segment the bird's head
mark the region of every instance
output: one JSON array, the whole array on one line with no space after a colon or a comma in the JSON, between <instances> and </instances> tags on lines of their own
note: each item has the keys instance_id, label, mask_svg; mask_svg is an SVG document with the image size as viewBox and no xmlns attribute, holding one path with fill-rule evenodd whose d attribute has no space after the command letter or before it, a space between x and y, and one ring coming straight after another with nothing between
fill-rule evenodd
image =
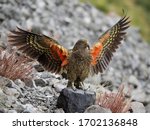
<instances>
[{"instance_id":1,"label":"bird's head","mask_svg":"<svg viewBox=\"0 0 150 130\"><path fill-rule=\"evenodd\" d=\"M73 49L73 51L80 50L78 49L85 50L90 50L90 47L88 43L87 44L87 40L81 39L82 40L78 40L74 46Z\"/></svg>"}]
</instances>

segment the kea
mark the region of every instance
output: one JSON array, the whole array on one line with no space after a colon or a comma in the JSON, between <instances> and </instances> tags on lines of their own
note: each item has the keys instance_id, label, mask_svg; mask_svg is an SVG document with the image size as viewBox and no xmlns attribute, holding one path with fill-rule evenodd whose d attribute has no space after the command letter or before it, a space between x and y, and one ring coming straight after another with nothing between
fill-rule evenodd
<instances>
[{"instance_id":1,"label":"kea","mask_svg":"<svg viewBox=\"0 0 150 130\"><path fill-rule=\"evenodd\" d=\"M90 47L88 41L84 39L81 39L76 42L74 46L71 50L67 49L60 44L55 39L42 34L38 34L28 31L26 31L22 29L17 27L17 30L11 32L8 36L8 41L12 46L16 46L19 51L20 51L27 56L33 59L35 59L48 71L57 74L61 74L65 72L66 72L67 77L68 81L67 87L71 87L74 89L78 88L83 89L83 82L89 75L90 74L96 74L101 73L106 69L112 58L113 54L116 50L123 39L126 33L127 32L125 32L128 27L130 22L129 17L125 16L123 16L117 23L100 36L96 42L92 44L92 47Z\"/></svg>"}]
</instances>

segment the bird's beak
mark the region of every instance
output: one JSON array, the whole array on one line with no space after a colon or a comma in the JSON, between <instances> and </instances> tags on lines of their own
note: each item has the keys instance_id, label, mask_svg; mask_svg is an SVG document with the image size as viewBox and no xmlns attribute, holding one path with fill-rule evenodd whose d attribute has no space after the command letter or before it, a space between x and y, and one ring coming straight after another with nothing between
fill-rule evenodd
<instances>
[{"instance_id":1,"label":"bird's beak","mask_svg":"<svg viewBox=\"0 0 150 130\"><path fill-rule=\"evenodd\" d=\"M88 45L87 46L87 47L90 51L90 46Z\"/></svg>"}]
</instances>

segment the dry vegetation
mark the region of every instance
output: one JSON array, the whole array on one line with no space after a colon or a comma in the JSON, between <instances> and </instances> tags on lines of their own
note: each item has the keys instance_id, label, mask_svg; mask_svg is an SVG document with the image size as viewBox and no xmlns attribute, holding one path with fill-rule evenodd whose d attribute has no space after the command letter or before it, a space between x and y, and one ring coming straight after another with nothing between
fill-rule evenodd
<instances>
[{"instance_id":1,"label":"dry vegetation","mask_svg":"<svg viewBox=\"0 0 150 130\"><path fill-rule=\"evenodd\" d=\"M25 79L31 78L31 75L33 68L31 64L31 63L27 62L29 61L29 59L22 55L17 54L15 51L13 51L10 53L9 54L7 50L2 50L4 49L0 48L0 75L13 80L18 79L24 80Z\"/></svg>"},{"instance_id":2,"label":"dry vegetation","mask_svg":"<svg viewBox=\"0 0 150 130\"><path fill-rule=\"evenodd\" d=\"M97 104L105 108L109 108L113 113L124 113L129 111L131 104L131 99L126 98L126 94L124 92L124 86L122 86L124 85L120 86L118 92L116 93L106 93L106 92L99 95L97 99L96 104Z\"/></svg>"}]
</instances>

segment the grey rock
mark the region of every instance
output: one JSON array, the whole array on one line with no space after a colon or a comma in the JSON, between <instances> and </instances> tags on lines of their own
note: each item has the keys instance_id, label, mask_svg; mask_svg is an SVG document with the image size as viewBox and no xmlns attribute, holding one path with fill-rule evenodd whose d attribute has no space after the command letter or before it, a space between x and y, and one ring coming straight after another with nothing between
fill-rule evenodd
<instances>
[{"instance_id":1,"label":"grey rock","mask_svg":"<svg viewBox=\"0 0 150 130\"><path fill-rule=\"evenodd\" d=\"M141 85L138 79L133 75L132 74L129 78L129 81L128 81L132 86L133 84L135 88L140 87L141 89Z\"/></svg>"},{"instance_id":2,"label":"grey rock","mask_svg":"<svg viewBox=\"0 0 150 130\"><path fill-rule=\"evenodd\" d=\"M12 83L11 80L8 79L4 77L0 76L0 88L2 89L6 87L7 86L11 86Z\"/></svg>"},{"instance_id":3,"label":"grey rock","mask_svg":"<svg viewBox=\"0 0 150 130\"><path fill-rule=\"evenodd\" d=\"M5 113L5 110L3 108L0 108L0 113ZM1 104L0 106L1 107Z\"/></svg>"},{"instance_id":4,"label":"grey rock","mask_svg":"<svg viewBox=\"0 0 150 130\"><path fill-rule=\"evenodd\" d=\"M24 88L25 87L25 83L19 79L16 79L14 82L15 84L21 88Z\"/></svg>"},{"instance_id":5,"label":"grey rock","mask_svg":"<svg viewBox=\"0 0 150 130\"><path fill-rule=\"evenodd\" d=\"M34 105L29 104L25 104L27 105L24 105L24 109L23 113L36 113L40 111L36 110L38 109L33 106Z\"/></svg>"},{"instance_id":6,"label":"grey rock","mask_svg":"<svg viewBox=\"0 0 150 130\"><path fill-rule=\"evenodd\" d=\"M15 110L8 110L8 113L17 113L17 111Z\"/></svg>"},{"instance_id":7,"label":"grey rock","mask_svg":"<svg viewBox=\"0 0 150 130\"><path fill-rule=\"evenodd\" d=\"M150 104L148 104L148 106L147 104L145 108L147 113L150 113Z\"/></svg>"},{"instance_id":8,"label":"grey rock","mask_svg":"<svg viewBox=\"0 0 150 130\"><path fill-rule=\"evenodd\" d=\"M146 96L147 98L145 91L142 89L136 89L132 91L131 92L132 98L135 102L136 101L144 103L146 100Z\"/></svg>"},{"instance_id":9,"label":"grey rock","mask_svg":"<svg viewBox=\"0 0 150 130\"><path fill-rule=\"evenodd\" d=\"M111 110L106 108L104 108L98 105L93 105L89 107L85 110L84 114L85 113L111 113Z\"/></svg>"},{"instance_id":10,"label":"grey rock","mask_svg":"<svg viewBox=\"0 0 150 130\"><path fill-rule=\"evenodd\" d=\"M4 93L9 96L13 96L17 98L21 95L20 94L15 88L11 88L5 87L3 90Z\"/></svg>"},{"instance_id":11,"label":"grey rock","mask_svg":"<svg viewBox=\"0 0 150 130\"><path fill-rule=\"evenodd\" d=\"M79 90L77 89L75 92L73 89L69 88L64 88L66 89L63 89L58 98L57 104L58 108L63 108L64 111L68 113L77 112L84 112L86 108L90 106L91 105L93 105L95 101L96 95L94 92Z\"/></svg>"},{"instance_id":12,"label":"grey rock","mask_svg":"<svg viewBox=\"0 0 150 130\"><path fill-rule=\"evenodd\" d=\"M65 87L66 89L66 85L64 85L60 83L58 85L58 83L54 85L54 87L56 91L56 92L60 93Z\"/></svg>"},{"instance_id":13,"label":"grey rock","mask_svg":"<svg viewBox=\"0 0 150 130\"><path fill-rule=\"evenodd\" d=\"M54 110L54 113L64 113L64 110L61 108L59 109Z\"/></svg>"},{"instance_id":14,"label":"grey rock","mask_svg":"<svg viewBox=\"0 0 150 130\"><path fill-rule=\"evenodd\" d=\"M1 89L0 90L0 108L1 110L5 108L6 108L6 107L5 103L7 99L8 99L6 93L5 95Z\"/></svg>"},{"instance_id":15,"label":"grey rock","mask_svg":"<svg viewBox=\"0 0 150 130\"><path fill-rule=\"evenodd\" d=\"M145 113L146 111L146 110L143 104L139 102L132 102L131 104L131 108L134 114L135 113Z\"/></svg>"},{"instance_id":16,"label":"grey rock","mask_svg":"<svg viewBox=\"0 0 150 130\"><path fill-rule=\"evenodd\" d=\"M145 89L146 93L150 94L150 83L147 83L145 87Z\"/></svg>"},{"instance_id":17,"label":"grey rock","mask_svg":"<svg viewBox=\"0 0 150 130\"><path fill-rule=\"evenodd\" d=\"M36 87L35 81L32 79L28 79L24 81L26 86L31 87Z\"/></svg>"}]
</instances>

